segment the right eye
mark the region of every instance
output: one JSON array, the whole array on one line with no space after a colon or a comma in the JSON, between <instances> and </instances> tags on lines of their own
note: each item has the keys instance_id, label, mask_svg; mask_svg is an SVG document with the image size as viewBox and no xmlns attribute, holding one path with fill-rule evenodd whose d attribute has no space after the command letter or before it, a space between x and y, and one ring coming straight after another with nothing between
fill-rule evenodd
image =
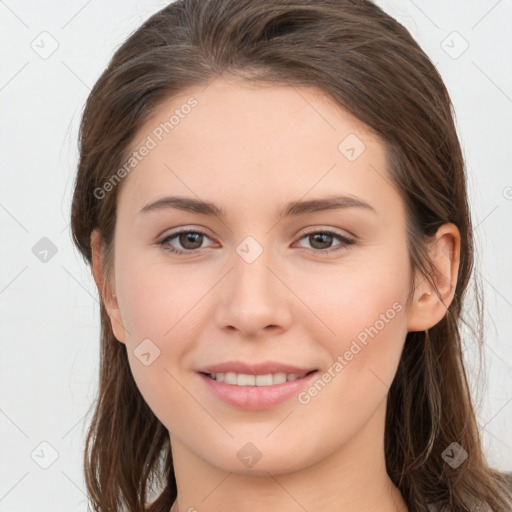
<instances>
[{"instance_id":1,"label":"right eye","mask_svg":"<svg viewBox=\"0 0 512 512\"><path fill-rule=\"evenodd\" d=\"M203 248L201 246L205 237L207 237L206 233L196 229L193 230L189 229L182 229L170 234L163 239L159 244L163 249L175 254L191 254ZM184 249L177 248L168 244L176 238L183 248Z\"/></svg>"}]
</instances>

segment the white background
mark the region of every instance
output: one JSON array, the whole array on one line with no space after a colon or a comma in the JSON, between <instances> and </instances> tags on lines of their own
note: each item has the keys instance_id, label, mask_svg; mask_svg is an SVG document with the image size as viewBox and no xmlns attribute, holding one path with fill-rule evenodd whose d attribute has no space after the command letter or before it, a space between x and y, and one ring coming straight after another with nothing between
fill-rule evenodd
<instances>
[{"instance_id":1,"label":"white background","mask_svg":"<svg viewBox=\"0 0 512 512\"><path fill-rule=\"evenodd\" d=\"M77 160L77 130L84 100L114 51L134 29L168 2L130 0L47 2L5 0L0 3L0 110L1 172L0 195L0 309L1 313L0 398L0 511L85 511L87 507L82 469L83 438L90 416L85 417L95 393L98 370L99 322L98 296L91 274L72 245L69 224L71 194ZM512 0L397 0L377 3L407 27L438 67L448 87L456 109L458 127L468 165L473 215L479 249L479 272L483 280L488 315L486 357L489 379L480 384L482 401L478 417L489 462L503 470L512 470L512 226L512 68L511 64L512 34ZM46 263L41 262L31 250L43 236L50 239L58 251ZM30 45L48 48L58 43L56 51L44 60ZM46 470L39 466L52 462L53 449L58 457ZM466 40L470 47L458 57ZM479 384L472 375L472 385ZM471 349L467 357L473 361Z\"/></svg>"}]
</instances>

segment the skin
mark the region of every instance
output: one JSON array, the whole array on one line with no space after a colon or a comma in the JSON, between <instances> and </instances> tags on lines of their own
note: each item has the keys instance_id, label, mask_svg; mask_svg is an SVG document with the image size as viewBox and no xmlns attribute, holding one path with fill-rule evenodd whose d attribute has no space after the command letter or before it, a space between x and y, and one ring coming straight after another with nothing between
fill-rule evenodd
<instances>
[{"instance_id":1,"label":"skin","mask_svg":"<svg viewBox=\"0 0 512 512\"><path fill-rule=\"evenodd\" d=\"M177 510L218 511L397 511L408 510L385 470L384 427L387 393L395 374L407 332L428 329L442 319L453 296L457 275L460 241L458 229L450 223L440 227L430 253L437 270L438 297L424 277L411 273L407 251L404 203L389 180L383 143L369 129L336 103L314 88L253 84L221 77L206 87L194 87L163 103L137 134L134 149L192 95L199 103L124 179L119 192L115 241L114 274L111 281L106 280L97 232L92 234L94 276L108 311L116 338L125 345L135 381L153 412L169 430L178 487ZM201 366L231 360L252 361L275 360L326 371L365 328L371 326L395 303L404 306L352 360L306 405L293 398L277 407L254 412L227 405L211 394L195 371ZM278 213L288 201L313 199L336 193L360 197L375 209L352 208L322 211L279 220ZM210 200L227 211L225 220L170 208L139 215L144 205L169 194ZM185 255L172 255L157 243L181 226L207 232L200 249ZM337 148L348 134L356 134L367 148L355 161L349 161ZM161 355L146 367L133 352L146 337L159 347ZM249 265L235 249L249 235L264 248L260 256ZM305 234L320 233L327 228L357 241L341 250L337 239L323 245ZM248 441L254 444L263 456L252 468L245 467L236 454ZM411 306L406 305L412 278L417 285ZM186 251L177 237L166 244Z\"/></svg>"}]
</instances>

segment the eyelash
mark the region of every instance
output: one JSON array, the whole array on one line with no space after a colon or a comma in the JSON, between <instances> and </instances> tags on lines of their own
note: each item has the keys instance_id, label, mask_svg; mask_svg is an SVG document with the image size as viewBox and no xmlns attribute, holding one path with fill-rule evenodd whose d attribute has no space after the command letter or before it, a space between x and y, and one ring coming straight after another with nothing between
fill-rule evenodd
<instances>
[{"instance_id":1,"label":"eyelash","mask_svg":"<svg viewBox=\"0 0 512 512\"><path fill-rule=\"evenodd\" d=\"M298 240L301 240L310 236L318 234L322 234L331 235L341 242L333 248L323 249L307 249L321 255L330 254L337 251L350 248L356 241L333 231L327 230L323 230L321 231L313 231L305 234ZM172 233L162 240L159 244L164 250L174 254L193 254L205 248L201 248L192 250L184 250L175 248L166 244L171 240L183 233L188 233L199 234L208 238L210 237L204 232L197 229L192 230L190 229L183 229Z\"/></svg>"}]
</instances>

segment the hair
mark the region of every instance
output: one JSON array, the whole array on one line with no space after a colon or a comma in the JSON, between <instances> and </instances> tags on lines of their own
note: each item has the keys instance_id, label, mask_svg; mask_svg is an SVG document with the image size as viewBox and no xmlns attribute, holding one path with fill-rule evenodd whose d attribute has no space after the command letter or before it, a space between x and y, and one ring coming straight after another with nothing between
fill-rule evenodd
<instances>
[{"instance_id":1,"label":"hair","mask_svg":"<svg viewBox=\"0 0 512 512\"><path fill-rule=\"evenodd\" d=\"M91 233L97 229L101 234L104 271L108 281L113 271L113 250L116 219L116 200L123 182L99 198L97 192L126 161L139 128L163 102L193 86L206 84L217 77L230 75L248 82L317 87L379 135L388 155L388 172L406 207L408 251L412 270L418 269L435 288L434 268L428 257L428 245L441 225L453 222L461 234L460 264L454 297L442 320L426 332L408 332L395 378L389 390L385 426L385 456L387 473L400 491L410 511L427 511L430 503L456 511L470 511L471 499L488 504L494 512L509 511L512 501L505 476L488 465L484 456L464 364L461 328L465 323L462 307L474 265L473 232L467 198L465 164L456 131L452 103L437 69L404 27L369 0L178 0L153 15L119 47L93 88L84 107L79 136L80 155L72 202L71 221L73 240L87 263L92 264ZM177 495L168 430L151 411L134 382L124 345L115 339L102 296L100 374L97 400L85 443L84 464L88 496L95 511L167 512ZM442 459L443 452L455 441L470 455L459 467L453 468ZM481 356L483 339L481 295L476 285L477 319L471 334Z\"/></svg>"}]
</instances>

